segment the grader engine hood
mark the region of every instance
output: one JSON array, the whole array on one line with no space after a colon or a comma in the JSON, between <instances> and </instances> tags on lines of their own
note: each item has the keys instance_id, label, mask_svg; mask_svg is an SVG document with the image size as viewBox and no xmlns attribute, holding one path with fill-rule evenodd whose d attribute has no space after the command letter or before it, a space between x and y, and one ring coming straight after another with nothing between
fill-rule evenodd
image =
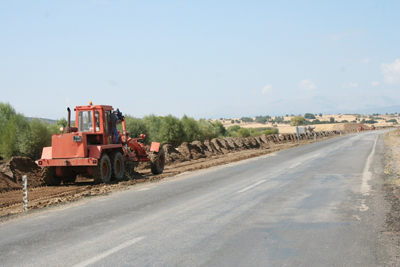
<instances>
[{"instance_id":1,"label":"grader engine hood","mask_svg":"<svg viewBox=\"0 0 400 267\"><path fill-rule=\"evenodd\" d=\"M87 157L86 134L79 133L71 133L55 135L52 136L52 158L55 159L80 158Z\"/></svg>"}]
</instances>

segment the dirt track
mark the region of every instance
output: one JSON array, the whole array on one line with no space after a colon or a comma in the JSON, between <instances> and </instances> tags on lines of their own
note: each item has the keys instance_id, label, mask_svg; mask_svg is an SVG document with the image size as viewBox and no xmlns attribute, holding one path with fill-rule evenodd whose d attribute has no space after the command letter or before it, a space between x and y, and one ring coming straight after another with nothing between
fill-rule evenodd
<instances>
[{"instance_id":1,"label":"dirt track","mask_svg":"<svg viewBox=\"0 0 400 267\"><path fill-rule=\"evenodd\" d=\"M32 161L27 158L16 157L0 166L0 217L15 214L22 212L22 175L28 175L28 193L29 209L41 208L60 203L68 202L87 197L99 195L118 190L140 183L154 181L177 175L184 172L198 170L225 164L263 155L298 145L296 135L292 134L274 135L244 138L213 139L205 142L195 141L191 143L184 143L176 149L169 145L163 145L166 152L166 166L162 175L151 175L149 165L141 164L136 170L134 177L126 177L124 181L117 183L93 185L93 180L85 177L78 176L76 183L71 185L64 185L51 187L43 186L43 181L40 175L40 170ZM339 135L340 131L316 132L317 141ZM314 141L314 136L310 134L301 134L300 139L303 145ZM356 133L356 129L343 130L342 134Z\"/></svg>"}]
</instances>

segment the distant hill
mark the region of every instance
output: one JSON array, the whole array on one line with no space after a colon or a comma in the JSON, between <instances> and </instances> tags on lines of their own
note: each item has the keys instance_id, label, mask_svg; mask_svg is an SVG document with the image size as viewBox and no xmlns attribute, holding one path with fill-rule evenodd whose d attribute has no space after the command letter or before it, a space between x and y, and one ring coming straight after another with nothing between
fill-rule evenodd
<instances>
[{"instance_id":1,"label":"distant hill","mask_svg":"<svg viewBox=\"0 0 400 267\"><path fill-rule=\"evenodd\" d=\"M41 121L45 122L47 125L56 124L56 120L54 120L43 118L38 118L28 117L24 117L28 120L31 121L33 119L39 119Z\"/></svg>"}]
</instances>

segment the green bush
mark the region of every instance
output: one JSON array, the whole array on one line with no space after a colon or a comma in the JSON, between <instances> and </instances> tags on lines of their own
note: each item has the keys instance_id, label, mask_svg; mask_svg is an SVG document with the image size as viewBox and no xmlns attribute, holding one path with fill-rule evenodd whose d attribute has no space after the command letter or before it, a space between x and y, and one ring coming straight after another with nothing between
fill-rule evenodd
<instances>
[{"instance_id":1,"label":"green bush","mask_svg":"<svg viewBox=\"0 0 400 267\"><path fill-rule=\"evenodd\" d=\"M142 134L146 135L145 143L149 143L148 140L148 129L147 125L143 119L137 118L129 115L125 115L125 119L126 129L128 131L131 138L139 138L141 134Z\"/></svg>"},{"instance_id":2,"label":"green bush","mask_svg":"<svg viewBox=\"0 0 400 267\"><path fill-rule=\"evenodd\" d=\"M48 128L46 123L41 121L38 119L34 119L30 121L26 130L20 134L19 150L22 155L29 157L33 159L39 159L42 153L43 147L50 146L51 144L51 137L52 135Z\"/></svg>"},{"instance_id":3,"label":"green bush","mask_svg":"<svg viewBox=\"0 0 400 267\"><path fill-rule=\"evenodd\" d=\"M276 128L270 128L266 130L261 133L267 135L275 134L279 134L279 130Z\"/></svg>"},{"instance_id":4,"label":"green bush","mask_svg":"<svg viewBox=\"0 0 400 267\"><path fill-rule=\"evenodd\" d=\"M142 119L146 126L148 130L148 137L146 138L147 142L161 142L161 137L159 133L159 129L161 128L162 120L162 118L153 114L145 116Z\"/></svg>"},{"instance_id":5,"label":"green bush","mask_svg":"<svg viewBox=\"0 0 400 267\"><path fill-rule=\"evenodd\" d=\"M203 135L203 139L199 141L208 140L215 138L221 135L221 129L213 124L212 122L201 119L198 121L201 132L202 130Z\"/></svg>"},{"instance_id":6,"label":"green bush","mask_svg":"<svg viewBox=\"0 0 400 267\"><path fill-rule=\"evenodd\" d=\"M251 134L249 130L250 129L244 128L240 128L238 132L238 136L241 137L249 137Z\"/></svg>"},{"instance_id":7,"label":"green bush","mask_svg":"<svg viewBox=\"0 0 400 267\"><path fill-rule=\"evenodd\" d=\"M291 126L295 126L304 125L306 124L306 121L304 117L300 116L296 116L292 118L290 124Z\"/></svg>"},{"instance_id":8,"label":"green bush","mask_svg":"<svg viewBox=\"0 0 400 267\"><path fill-rule=\"evenodd\" d=\"M220 135L225 136L226 134L226 129L223 125L222 123L217 121L218 122L213 123L216 128L217 128L217 132L219 132L219 137Z\"/></svg>"},{"instance_id":9,"label":"green bush","mask_svg":"<svg viewBox=\"0 0 400 267\"><path fill-rule=\"evenodd\" d=\"M161 126L159 129L159 142L166 144L170 144L174 146L178 146L183 142L186 140L186 134L184 130L184 126L182 122L178 118L171 115L170 115L163 117L161 121Z\"/></svg>"},{"instance_id":10,"label":"green bush","mask_svg":"<svg viewBox=\"0 0 400 267\"><path fill-rule=\"evenodd\" d=\"M197 140L202 140L204 137L204 135L201 129L200 128L199 124L194 118L184 115L181 120L184 128L184 130L186 133L186 139L185 141L191 142Z\"/></svg>"}]
</instances>

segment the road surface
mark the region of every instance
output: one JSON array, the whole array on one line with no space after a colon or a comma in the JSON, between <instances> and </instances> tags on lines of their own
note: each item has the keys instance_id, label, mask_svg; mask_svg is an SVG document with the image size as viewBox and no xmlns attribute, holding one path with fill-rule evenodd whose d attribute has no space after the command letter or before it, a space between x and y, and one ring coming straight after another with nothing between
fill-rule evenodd
<instances>
[{"instance_id":1,"label":"road surface","mask_svg":"<svg viewBox=\"0 0 400 267\"><path fill-rule=\"evenodd\" d=\"M239 162L181 175L154 183L143 184L106 196L92 198L29 214L0 224L0 261L2 266L385 266L391 256L387 241L391 238L384 233L386 207L380 189L380 175L383 171L383 142L379 136L382 132L373 131L364 133L338 137Z\"/></svg>"}]
</instances>

